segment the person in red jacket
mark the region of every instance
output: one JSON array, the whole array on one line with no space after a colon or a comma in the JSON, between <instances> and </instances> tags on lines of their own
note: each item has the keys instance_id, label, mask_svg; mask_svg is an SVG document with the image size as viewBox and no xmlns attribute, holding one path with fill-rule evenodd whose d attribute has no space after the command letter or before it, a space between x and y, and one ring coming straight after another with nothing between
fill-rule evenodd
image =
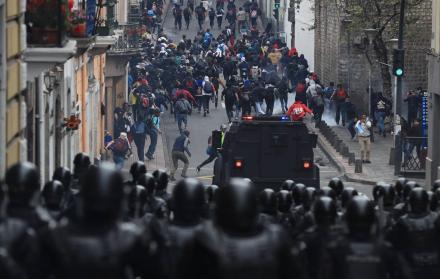
<instances>
[{"instance_id":1,"label":"person in red jacket","mask_svg":"<svg viewBox=\"0 0 440 279\"><path fill-rule=\"evenodd\" d=\"M312 110L310 109L303 103L299 100L296 99L294 103L294 105L293 103L289 109L288 108L287 114L291 119L293 121L302 121L302 120L306 115L307 113L311 115L313 115Z\"/></svg>"}]
</instances>

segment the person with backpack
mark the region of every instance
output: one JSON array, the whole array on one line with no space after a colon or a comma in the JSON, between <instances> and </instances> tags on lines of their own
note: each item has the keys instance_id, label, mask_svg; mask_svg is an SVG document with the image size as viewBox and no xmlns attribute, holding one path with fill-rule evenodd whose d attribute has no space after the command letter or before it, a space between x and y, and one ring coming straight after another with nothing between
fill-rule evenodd
<instances>
[{"instance_id":1,"label":"person with backpack","mask_svg":"<svg viewBox=\"0 0 440 279\"><path fill-rule=\"evenodd\" d=\"M211 97L214 93L215 89L213 85L208 76L205 76L202 85L201 90L202 88L202 104L204 112L203 115L205 118L208 113L209 115L209 101Z\"/></svg>"},{"instance_id":2,"label":"person with backpack","mask_svg":"<svg viewBox=\"0 0 440 279\"><path fill-rule=\"evenodd\" d=\"M203 25L206 17L206 10L202 3L200 3L200 5L196 7L195 11L197 18L199 26L200 31L201 30L203 29Z\"/></svg>"},{"instance_id":3,"label":"person with backpack","mask_svg":"<svg viewBox=\"0 0 440 279\"><path fill-rule=\"evenodd\" d=\"M188 31L190 23L190 22L192 18L192 11L190 7L191 6L187 6L183 11L183 15L187 29Z\"/></svg>"},{"instance_id":4,"label":"person with backpack","mask_svg":"<svg viewBox=\"0 0 440 279\"><path fill-rule=\"evenodd\" d=\"M238 12L237 13L237 23L239 32L246 27L247 17L247 13L244 11L242 7L240 7Z\"/></svg>"},{"instance_id":5,"label":"person with backpack","mask_svg":"<svg viewBox=\"0 0 440 279\"><path fill-rule=\"evenodd\" d=\"M216 18L219 31L220 30L221 30L222 23L224 14L224 11L222 7L220 6L218 6L216 12Z\"/></svg>"},{"instance_id":6,"label":"person with backpack","mask_svg":"<svg viewBox=\"0 0 440 279\"><path fill-rule=\"evenodd\" d=\"M318 126L322 119L323 111L324 113L325 103L323 93L322 91L317 91L317 94L311 98L311 100L313 111L315 122L315 126Z\"/></svg>"},{"instance_id":7,"label":"person with backpack","mask_svg":"<svg viewBox=\"0 0 440 279\"><path fill-rule=\"evenodd\" d=\"M289 116L290 117L292 121L302 121L306 114L311 114L313 117L313 112L300 100L299 99L295 99L295 102L291 106L287 112L287 116Z\"/></svg>"},{"instance_id":8,"label":"person with backpack","mask_svg":"<svg viewBox=\"0 0 440 279\"><path fill-rule=\"evenodd\" d=\"M131 146L128 140L127 133L123 132L121 132L119 137L109 143L106 147L107 150L111 150L113 154L113 159L117 169L120 170L123 168L125 160L132 154Z\"/></svg>"},{"instance_id":9,"label":"person with backpack","mask_svg":"<svg viewBox=\"0 0 440 279\"><path fill-rule=\"evenodd\" d=\"M377 94L376 101L376 105L374 109L374 117L376 121L378 129L378 133L384 137L386 137L386 134L384 122L387 112L391 106L391 102L384 97L381 91Z\"/></svg>"},{"instance_id":10,"label":"person with backpack","mask_svg":"<svg viewBox=\"0 0 440 279\"><path fill-rule=\"evenodd\" d=\"M145 155L149 160L153 160L157 144L158 134L162 133L160 129L160 109L156 108L152 108L152 115L147 124L147 134L149 135L150 139L150 144L147 152Z\"/></svg>"},{"instance_id":11,"label":"person with backpack","mask_svg":"<svg viewBox=\"0 0 440 279\"><path fill-rule=\"evenodd\" d=\"M183 161L184 165L181 175L182 178L186 178L187 172L189 165L189 160L186 154L191 158L191 154L189 150L189 146L190 142L189 137L190 133L187 129L183 130L180 136L176 138L176 139L173 145L172 152L172 157L173 167L171 170L170 175L170 179L171 181L175 181L175 177L174 177L176 170L177 172L178 165L178 161Z\"/></svg>"},{"instance_id":12,"label":"person with backpack","mask_svg":"<svg viewBox=\"0 0 440 279\"><path fill-rule=\"evenodd\" d=\"M132 129L134 144L135 142L138 158L138 160L143 162L144 160L144 154L145 142L147 130L146 124L144 119L138 118L134 124L133 125Z\"/></svg>"},{"instance_id":13,"label":"person with backpack","mask_svg":"<svg viewBox=\"0 0 440 279\"><path fill-rule=\"evenodd\" d=\"M176 29L179 28L180 31L182 27L182 18L183 12L181 7L180 4L175 4L173 11L173 13L175 20L174 24Z\"/></svg>"},{"instance_id":14,"label":"person with backpack","mask_svg":"<svg viewBox=\"0 0 440 279\"><path fill-rule=\"evenodd\" d=\"M178 98L174 106L174 108L176 119L178 126L180 132L187 128L187 118L188 116L191 112L192 108L190 103L186 99L184 94L181 94L176 97ZM184 125L184 127L182 127L182 122Z\"/></svg>"},{"instance_id":15,"label":"person with backpack","mask_svg":"<svg viewBox=\"0 0 440 279\"><path fill-rule=\"evenodd\" d=\"M331 98L335 103L336 107L336 110L335 121L338 126L341 118L342 124L345 128L346 118L345 107L346 99L349 97L345 89L342 85L343 84L338 84L336 90L333 94Z\"/></svg>"}]
</instances>

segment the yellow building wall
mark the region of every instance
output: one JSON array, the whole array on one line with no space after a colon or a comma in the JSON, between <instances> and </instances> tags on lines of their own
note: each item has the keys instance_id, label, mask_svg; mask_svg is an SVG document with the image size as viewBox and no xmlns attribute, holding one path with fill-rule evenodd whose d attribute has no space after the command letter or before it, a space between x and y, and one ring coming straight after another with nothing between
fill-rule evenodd
<instances>
[{"instance_id":1,"label":"yellow building wall","mask_svg":"<svg viewBox=\"0 0 440 279\"><path fill-rule=\"evenodd\" d=\"M20 161L26 158L21 158L23 153L21 149L23 145L19 143L23 135L21 130L24 123L20 123L20 103L22 102L20 94L23 89L21 81L22 55L22 47L21 32L24 21L24 15L21 11L20 6L21 1L11 0L6 1L6 46L5 53L7 66L6 71L6 140L6 146L5 150L6 154L0 154L0 156L5 155L4 160L0 164L4 163L4 166L7 168Z\"/></svg>"}]
</instances>

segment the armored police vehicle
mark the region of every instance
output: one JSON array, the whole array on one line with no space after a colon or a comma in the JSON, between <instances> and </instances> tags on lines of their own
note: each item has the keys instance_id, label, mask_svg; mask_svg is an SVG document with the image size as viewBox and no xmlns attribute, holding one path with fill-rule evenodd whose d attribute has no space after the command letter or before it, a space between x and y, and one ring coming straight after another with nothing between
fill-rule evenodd
<instances>
[{"instance_id":1,"label":"armored police vehicle","mask_svg":"<svg viewBox=\"0 0 440 279\"><path fill-rule=\"evenodd\" d=\"M291 179L298 183L303 183L308 186L319 188L319 167L314 164L314 149L317 143L317 135L309 132L304 123L291 121L287 116L259 117L247 116L238 122L234 122L223 138L220 132L213 132L213 147L219 147L219 155L214 166L213 184L221 186L232 177L242 177L251 179L258 188L276 188L287 179Z\"/></svg>"}]
</instances>

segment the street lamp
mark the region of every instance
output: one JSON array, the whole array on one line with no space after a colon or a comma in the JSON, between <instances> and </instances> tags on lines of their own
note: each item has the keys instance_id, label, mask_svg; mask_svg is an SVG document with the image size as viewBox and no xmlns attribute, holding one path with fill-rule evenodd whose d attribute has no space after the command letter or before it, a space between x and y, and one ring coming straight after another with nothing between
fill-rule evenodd
<instances>
[{"instance_id":1,"label":"street lamp","mask_svg":"<svg viewBox=\"0 0 440 279\"><path fill-rule=\"evenodd\" d=\"M48 94L50 94L53 90L57 81L56 75L53 71L49 71L44 74L44 83L46 90L45 92Z\"/></svg>"}]
</instances>

